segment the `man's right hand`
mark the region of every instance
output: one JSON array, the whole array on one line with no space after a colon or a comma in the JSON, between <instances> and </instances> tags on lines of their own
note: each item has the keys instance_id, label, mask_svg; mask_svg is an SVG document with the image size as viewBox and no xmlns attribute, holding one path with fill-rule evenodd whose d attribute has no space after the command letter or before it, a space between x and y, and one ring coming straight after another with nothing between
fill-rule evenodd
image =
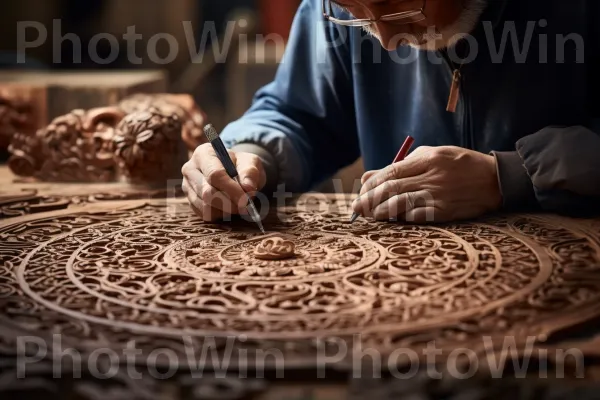
<instances>
[{"instance_id":1,"label":"man's right hand","mask_svg":"<svg viewBox=\"0 0 600 400\"><path fill-rule=\"evenodd\" d=\"M236 166L243 189L227 174L221 162L216 155L211 144L203 144L196 149L192 157L182 168L183 180L182 188L188 199L193 211L205 221L211 222L228 218L232 215L241 214L247 215L247 199L244 191L252 196L266 185L266 174L259 157L253 154L229 151L231 158Z\"/></svg>"}]
</instances>

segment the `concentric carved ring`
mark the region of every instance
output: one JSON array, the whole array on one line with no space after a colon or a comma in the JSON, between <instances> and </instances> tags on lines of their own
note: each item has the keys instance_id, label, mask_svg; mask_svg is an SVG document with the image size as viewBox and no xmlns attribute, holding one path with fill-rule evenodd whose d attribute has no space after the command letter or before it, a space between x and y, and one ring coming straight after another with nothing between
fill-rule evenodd
<instances>
[{"instance_id":1,"label":"concentric carved ring","mask_svg":"<svg viewBox=\"0 0 600 400\"><path fill-rule=\"evenodd\" d=\"M372 345L384 349L420 345L432 337L450 346L486 335L541 335L558 328L599 313L600 290L600 236L598 225L551 217L515 216L479 222L431 227L362 222L353 228L344 223L347 217L344 213L313 214L283 209L283 222L269 223L269 230L291 238L295 246L294 257L282 260L265 260L255 257L256 246L266 238L247 225L214 225L201 223L190 211L169 214L165 205L141 201L119 208L100 204L91 209L57 211L14 220L0 225L0 300L3 320L27 330L32 326L50 333L58 330L78 342L97 341L124 348L127 339L141 335L146 342L167 336L244 335L251 339L305 340L317 337L360 335Z\"/></svg>"}]
</instances>

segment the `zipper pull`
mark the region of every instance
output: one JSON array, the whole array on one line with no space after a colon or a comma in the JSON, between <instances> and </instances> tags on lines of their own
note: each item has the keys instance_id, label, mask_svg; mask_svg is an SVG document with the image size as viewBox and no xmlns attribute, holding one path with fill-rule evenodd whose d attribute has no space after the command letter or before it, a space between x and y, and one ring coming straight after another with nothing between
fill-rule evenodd
<instances>
[{"instance_id":1,"label":"zipper pull","mask_svg":"<svg viewBox=\"0 0 600 400\"><path fill-rule=\"evenodd\" d=\"M446 111L453 113L457 112L456 111L457 107L460 96L460 84L461 74L459 69L455 69L453 75L452 83Z\"/></svg>"}]
</instances>

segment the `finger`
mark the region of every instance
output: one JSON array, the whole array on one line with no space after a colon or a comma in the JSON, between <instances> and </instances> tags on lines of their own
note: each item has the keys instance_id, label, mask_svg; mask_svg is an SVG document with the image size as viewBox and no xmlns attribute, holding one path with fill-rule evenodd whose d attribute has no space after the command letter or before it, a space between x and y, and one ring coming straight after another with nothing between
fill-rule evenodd
<instances>
[{"instance_id":1,"label":"finger","mask_svg":"<svg viewBox=\"0 0 600 400\"><path fill-rule=\"evenodd\" d=\"M184 185L181 187L185 186L188 192L193 190L196 194L200 195L203 185L206 181L204 176L193 163L188 163L182 168L182 172L184 176Z\"/></svg>"},{"instance_id":2,"label":"finger","mask_svg":"<svg viewBox=\"0 0 600 400\"><path fill-rule=\"evenodd\" d=\"M245 198L245 193L237 182L234 181L227 173L221 162L215 153L210 144L206 144L199 147L199 151L194 152L194 162L210 186L214 187L225 194L233 203L237 205L244 202ZM235 165L237 158L234 152L229 151L230 156Z\"/></svg>"},{"instance_id":3,"label":"finger","mask_svg":"<svg viewBox=\"0 0 600 400\"><path fill-rule=\"evenodd\" d=\"M408 159L413 158L417 156L420 156L430 151L431 151L432 147L428 146L420 146L412 152L411 153L407 155L405 159ZM364 173L361 179L361 184L363 184L376 174L380 172L382 170L372 170Z\"/></svg>"},{"instance_id":4,"label":"finger","mask_svg":"<svg viewBox=\"0 0 600 400\"><path fill-rule=\"evenodd\" d=\"M420 191L418 192L407 192L391 197L374 208L372 212L375 219L381 221L388 221L407 214L416 208L429 206L433 206L431 199L431 195L425 191Z\"/></svg>"},{"instance_id":5,"label":"finger","mask_svg":"<svg viewBox=\"0 0 600 400\"><path fill-rule=\"evenodd\" d=\"M189 204L197 209L202 210L204 203L195 191L188 188L187 197Z\"/></svg>"},{"instance_id":6,"label":"finger","mask_svg":"<svg viewBox=\"0 0 600 400\"><path fill-rule=\"evenodd\" d=\"M410 177L412 178L390 180L361 195L353 204L354 211L364 216L374 216L374 211L378 206L392 198L410 192L414 192L421 189L421 182L422 178L418 177Z\"/></svg>"},{"instance_id":7,"label":"finger","mask_svg":"<svg viewBox=\"0 0 600 400\"><path fill-rule=\"evenodd\" d=\"M236 167L240 176L240 180L246 192L252 195L257 191L263 188L266 183L266 175L261 161L259 157L250 153L237 153L237 158Z\"/></svg>"},{"instance_id":8,"label":"finger","mask_svg":"<svg viewBox=\"0 0 600 400\"><path fill-rule=\"evenodd\" d=\"M191 203L189 203L190 205L190 207L194 213L196 215L201 218L203 218L202 209L197 208L196 206Z\"/></svg>"},{"instance_id":9,"label":"finger","mask_svg":"<svg viewBox=\"0 0 600 400\"><path fill-rule=\"evenodd\" d=\"M405 159L408 159L416 157L421 156L431 151L435 147L427 146L420 146L407 155Z\"/></svg>"},{"instance_id":10,"label":"finger","mask_svg":"<svg viewBox=\"0 0 600 400\"><path fill-rule=\"evenodd\" d=\"M420 175L426 172L427 168L427 163L425 158L421 157L413 157L413 158L395 163L388 166L374 174L366 181L361 190L361 195L368 192L389 181L412 177Z\"/></svg>"},{"instance_id":11,"label":"finger","mask_svg":"<svg viewBox=\"0 0 600 400\"><path fill-rule=\"evenodd\" d=\"M181 188L182 188L182 191L187 197L189 184L187 181L187 178L185 177L183 177Z\"/></svg>"},{"instance_id":12,"label":"finger","mask_svg":"<svg viewBox=\"0 0 600 400\"><path fill-rule=\"evenodd\" d=\"M200 192L200 197L204 203L212 208L222 211L224 215L246 214L246 208L242 206L238 206L232 203L225 193L222 192L211 186L205 181Z\"/></svg>"},{"instance_id":13,"label":"finger","mask_svg":"<svg viewBox=\"0 0 600 400\"><path fill-rule=\"evenodd\" d=\"M365 172L361 178L361 184L364 184L368 180L374 175L380 171L381 170L373 170Z\"/></svg>"},{"instance_id":14,"label":"finger","mask_svg":"<svg viewBox=\"0 0 600 400\"><path fill-rule=\"evenodd\" d=\"M222 221L224 220L228 222L231 221L231 215L223 212L223 211L213 207L204 203L202 210L202 217L205 222L211 222Z\"/></svg>"},{"instance_id":15,"label":"finger","mask_svg":"<svg viewBox=\"0 0 600 400\"><path fill-rule=\"evenodd\" d=\"M416 207L403 215L401 219L409 223L420 224L424 224L438 222L446 222L441 219L435 219L440 217L438 210L434 207Z\"/></svg>"},{"instance_id":16,"label":"finger","mask_svg":"<svg viewBox=\"0 0 600 400\"><path fill-rule=\"evenodd\" d=\"M207 204L200 198L196 192L190 190L188 196L188 200L193 211L202 218L205 222L212 222L220 220L225 219L231 215L227 214L222 211Z\"/></svg>"},{"instance_id":17,"label":"finger","mask_svg":"<svg viewBox=\"0 0 600 400\"><path fill-rule=\"evenodd\" d=\"M190 197L189 192L194 192L203 202L213 208L221 210L224 214L229 215L238 214L239 207L230 200L226 193L220 191L210 185L199 170L194 167L189 167L184 170L184 174L188 177L183 179L188 192L188 197Z\"/></svg>"}]
</instances>

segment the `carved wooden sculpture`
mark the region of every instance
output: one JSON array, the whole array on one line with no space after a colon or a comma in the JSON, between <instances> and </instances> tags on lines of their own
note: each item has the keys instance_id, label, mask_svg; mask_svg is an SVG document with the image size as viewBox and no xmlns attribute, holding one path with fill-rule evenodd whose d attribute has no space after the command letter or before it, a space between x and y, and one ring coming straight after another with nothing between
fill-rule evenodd
<instances>
[{"instance_id":1,"label":"carved wooden sculpture","mask_svg":"<svg viewBox=\"0 0 600 400\"><path fill-rule=\"evenodd\" d=\"M182 126L181 138L191 152L200 145L207 141L203 133L203 128L207 122L207 116L195 103L192 97L188 95L175 95L171 94L153 95L139 94L127 98L119 103L119 107L127 114L139 111L145 111L151 108L157 109L164 115L171 116L176 115L181 122Z\"/></svg>"},{"instance_id":2,"label":"carved wooden sculpture","mask_svg":"<svg viewBox=\"0 0 600 400\"><path fill-rule=\"evenodd\" d=\"M447 356L449 351L460 347L483 353L485 335L501 349L505 336L514 337L518 348L523 348L530 336L541 342L555 332L600 315L600 220L575 220L553 216L519 215L439 226L417 226L359 221L352 225L346 223L350 209L345 199L330 197L310 197L269 215L264 225L268 231L294 241L294 257L269 261L256 257L256 249L265 239L252 224L241 220L230 224L205 224L192 214L185 200L163 202L147 200L98 204L7 220L0 224L0 325L24 334L51 337L52 332L62 332L63 340L87 354L96 347L111 348L119 354L134 339L145 358L156 347L172 349L181 364L188 363L184 343L198 350L208 341L213 340L221 358L228 351L230 364L276 366L274 359L260 359L256 352L275 349L282 354L286 367L316 365L318 354L337 354L341 343L377 349L385 358L399 348L410 348L420 355L430 340ZM234 340L226 349L227 336Z\"/></svg>"},{"instance_id":3,"label":"carved wooden sculpture","mask_svg":"<svg viewBox=\"0 0 600 400\"><path fill-rule=\"evenodd\" d=\"M14 173L21 176L34 177L43 181L86 182L106 182L113 181L116 176L116 164L113 158L113 141L115 126L123 117L122 111L115 107L93 109L88 112L81 110L75 110L68 114L57 118L46 128L38 131L34 136L23 134L18 134L13 141L10 148L13 155L9 161L9 166Z\"/></svg>"},{"instance_id":4,"label":"carved wooden sculpture","mask_svg":"<svg viewBox=\"0 0 600 400\"><path fill-rule=\"evenodd\" d=\"M110 182L123 176L136 183L163 183L167 179L180 177L180 167L187 159L186 149L192 150L205 141L201 130L207 118L195 104L191 96L185 95L135 95L125 99L116 106L89 110L77 110L57 118L47 127L34 134L24 132L15 134L10 149L12 156L8 163L12 171L19 176L32 177L44 181L89 182Z\"/></svg>"},{"instance_id":5,"label":"carved wooden sculpture","mask_svg":"<svg viewBox=\"0 0 600 400\"><path fill-rule=\"evenodd\" d=\"M187 157L187 152L184 144L181 140L181 121L177 114L165 114L155 107L144 111L133 112L125 117L118 126L113 141L115 145L115 158L124 174L133 182L164 182L168 179L177 179L180 175L180 169Z\"/></svg>"},{"instance_id":6,"label":"carved wooden sculpture","mask_svg":"<svg viewBox=\"0 0 600 400\"><path fill-rule=\"evenodd\" d=\"M33 112L32 107L28 99L21 96L17 92L8 90L5 88L0 87L0 151L6 151L14 137L18 133L29 135L33 134L37 122L35 121L36 117Z\"/></svg>"}]
</instances>

